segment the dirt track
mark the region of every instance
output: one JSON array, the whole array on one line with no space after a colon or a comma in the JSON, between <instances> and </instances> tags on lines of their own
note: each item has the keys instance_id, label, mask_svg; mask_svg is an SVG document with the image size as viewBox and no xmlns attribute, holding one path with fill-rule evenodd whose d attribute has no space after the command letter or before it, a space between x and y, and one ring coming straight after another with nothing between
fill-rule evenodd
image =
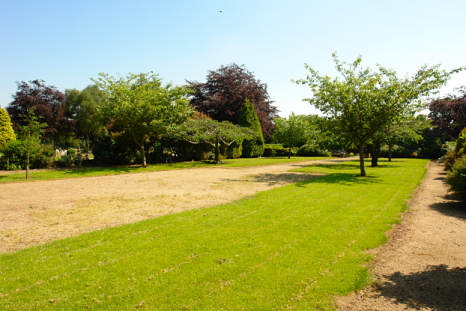
<instances>
[{"instance_id":1,"label":"dirt track","mask_svg":"<svg viewBox=\"0 0 466 311\"><path fill-rule=\"evenodd\" d=\"M311 164L339 161L337 159L286 164L239 168L200 168L94 177L18 183L0 184L0 252L8 252L65 237L73 236L98 229L134 222L166 214L225 203L265 190L288 183L310 178L309 174L287 172L291 169Z\"/></svg>"},{"instance_id":2,"label":"dirt track","mask_svg":"<svg viewBox=\"0 0 466 311\"><path fill-rule=\"evenodd\" d=\"M447 187L444 182L445 173L441 165L431 162L426 176L410 202L408 212L404 214L402 222L392 231L389 243L375 250L376 259L371 268L376 281L374 285L345 297L337 298L337 306L342 310L466 310L466 206L449 195Z\"/></svg>"}]
</instances>

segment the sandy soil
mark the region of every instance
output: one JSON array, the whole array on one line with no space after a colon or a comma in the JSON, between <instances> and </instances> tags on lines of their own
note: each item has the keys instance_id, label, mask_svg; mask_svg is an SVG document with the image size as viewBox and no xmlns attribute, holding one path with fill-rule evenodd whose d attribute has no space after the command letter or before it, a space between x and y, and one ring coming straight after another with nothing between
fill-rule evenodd
<instances>
[{"instance_id":1,"label":"sandy soil","mask_svg":"<svg viewBox=\"0 0 466 311\"><path fill-rule=\"evenodd\" d=\"M342 310L466 310L466 206L453 198L444 182L445 173L441 165L431 162L428 167L428 171L423 181L408 205L410 209L403 216L402 222L394 228L390 234L390 242L375 250L376 258L371 269L376 282L369 287L345 297L336 298L337 307Z\"/></svg>"},{"instance_id":2,"label":"sandy soil","mask_svg":"<svg viewBox=\"0 0 466 311\"><path fill-rule=\"evenodd\" d=\"M73 236L98 229L115 226L191 209L206 207L228 202L285 184L311 178L309 174L287 172L291 169L311 164L335 162L342 160L324 160L286 164L239 168L200 168L94 177L18 183L0 184L0 252L9 252L61 238Z\"/></svg>"}]
</instances>

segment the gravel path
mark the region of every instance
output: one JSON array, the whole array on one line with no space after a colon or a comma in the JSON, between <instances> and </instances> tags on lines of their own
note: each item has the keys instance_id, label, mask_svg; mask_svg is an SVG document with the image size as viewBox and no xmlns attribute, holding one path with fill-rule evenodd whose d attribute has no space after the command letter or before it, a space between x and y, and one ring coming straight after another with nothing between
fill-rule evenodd
<instances>
[{"instance_id":1,"label":"gravel path","mask_svg":"<svg viewBox=\"0 0 466 311\"><path fill-rule=\"evenodd\" d=\"M345 297L339 297L336 302L340 310L466 310L466 208L465 204L455 200L448 192L447 186L444 182L445 174L441 165L431 162L428 167L428 171L422 183L408 204L409 208L408 212L404 214L401 224L397 225L391 233L390 242L375 250L376 258L371 268L376 282L369 287Z\"/></svg>"},{"instance_id":2,"label":"gravel path","mask_svg":"<svg viewBox=\"0 0 466 311\"><path fill-rule=\"evenodd\" d=\"M165 171L104 176L17 183L0 184L0 252L9 252L61 238L73 236L86 232L133 222L168 214L225 203L285 184L311 178L310 174L287 172L291 169L311 164L337 162L342 160L329 159L330 160L302 162L286 164L238 168L224 168L220 167L185 169Z\"/></svg>"}]
</instances>

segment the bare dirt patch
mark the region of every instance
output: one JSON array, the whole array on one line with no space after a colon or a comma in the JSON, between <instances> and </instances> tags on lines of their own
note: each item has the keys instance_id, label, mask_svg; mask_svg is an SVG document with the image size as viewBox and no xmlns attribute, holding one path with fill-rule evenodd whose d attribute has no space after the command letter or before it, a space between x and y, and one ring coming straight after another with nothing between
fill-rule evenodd
<instances>
[{"instance_id":1,"label":"bare dirt patch","mask_svg":"<svg viewBox=\"0 0 466 311\"><path fill-rule=\"evenodd\" d=\"M207 207L229 202L278 186L311 178L310 174L287 172L291 169L312 164L336 162L341 160L325 160L275 165L238 168L200 168L94 177L18 183L0 184L0 252L8 252L66 237L103 228L115 226L191 209Z\"/></svg>"},{"instance_id":2,"label":"bare dirt patch","mask_svg":"<svg viewBox=\"0 0 466 311\"><path fill-rule=\"evenodd\" d=\"M445 173L441 165L431 162L428 167L428 171L420 186L408 204L409 210L403 216L402 222L394 228L390 234L389 243L375 250L376 258L371 268L375 280L374 284L362 290L345 297L340 297L335 300L340 310L466 310L466 206L448 193L447 186L444 181Z\"/></svg>"}]
</instances>

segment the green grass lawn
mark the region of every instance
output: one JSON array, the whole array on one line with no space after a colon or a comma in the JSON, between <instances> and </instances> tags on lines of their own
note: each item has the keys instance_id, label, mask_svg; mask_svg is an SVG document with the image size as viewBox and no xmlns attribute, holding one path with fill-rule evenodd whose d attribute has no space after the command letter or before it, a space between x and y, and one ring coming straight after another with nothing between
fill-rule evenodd
<instances>
[{"instance_id":1,"label":"green grass lawn","mask_svg":"<svg viewBox=\"0 0 466 311\"><path fill-rule=\"evenodd\" d=\"M83 177L95 176L112 175L128 173L133 173L159 171L188 168L203 167L238 167L255 166L307 161L325 159L329 157L293 157L289 159L285 157L271 157L269 158L254 158L228 159L224 160L222 164L218 165L209 162L199 161L179 162L163 164L151 164L145 168L141 166L123 166L101 167L93 167L69 169L53 169L47 170L31 171L30 180L44 180ZM12 182L25 181L25 172L16 173L0 175L0 183L5 182Z\"/></svg>"},{"instance_id":2,"label":"green grass lawn","mask_svg":"<svg viewBox=\"0 0 466 311\"><path fill-rule=\"evenodd\" d=\"M369 178L358 177L358 165L355 161L334 165L318 165L301 169L307 172L324 172L329 175L263 192L251 197L228 204L206 209L193 210L124 226L99 231L0 256L0 309L13 310L79 310L83 309L128 310L140 309L151 310L272 310L292 308L298 310L333 310L333 296L348 293L370 282L369 272L363 266L371 257L364 251L386 241L384 232L397 222L409 196L418 184L425 172L426 160L406 160L396 159L393 163L381 162L382 168L367 168Z\"/></svg>"}]
</instances>

